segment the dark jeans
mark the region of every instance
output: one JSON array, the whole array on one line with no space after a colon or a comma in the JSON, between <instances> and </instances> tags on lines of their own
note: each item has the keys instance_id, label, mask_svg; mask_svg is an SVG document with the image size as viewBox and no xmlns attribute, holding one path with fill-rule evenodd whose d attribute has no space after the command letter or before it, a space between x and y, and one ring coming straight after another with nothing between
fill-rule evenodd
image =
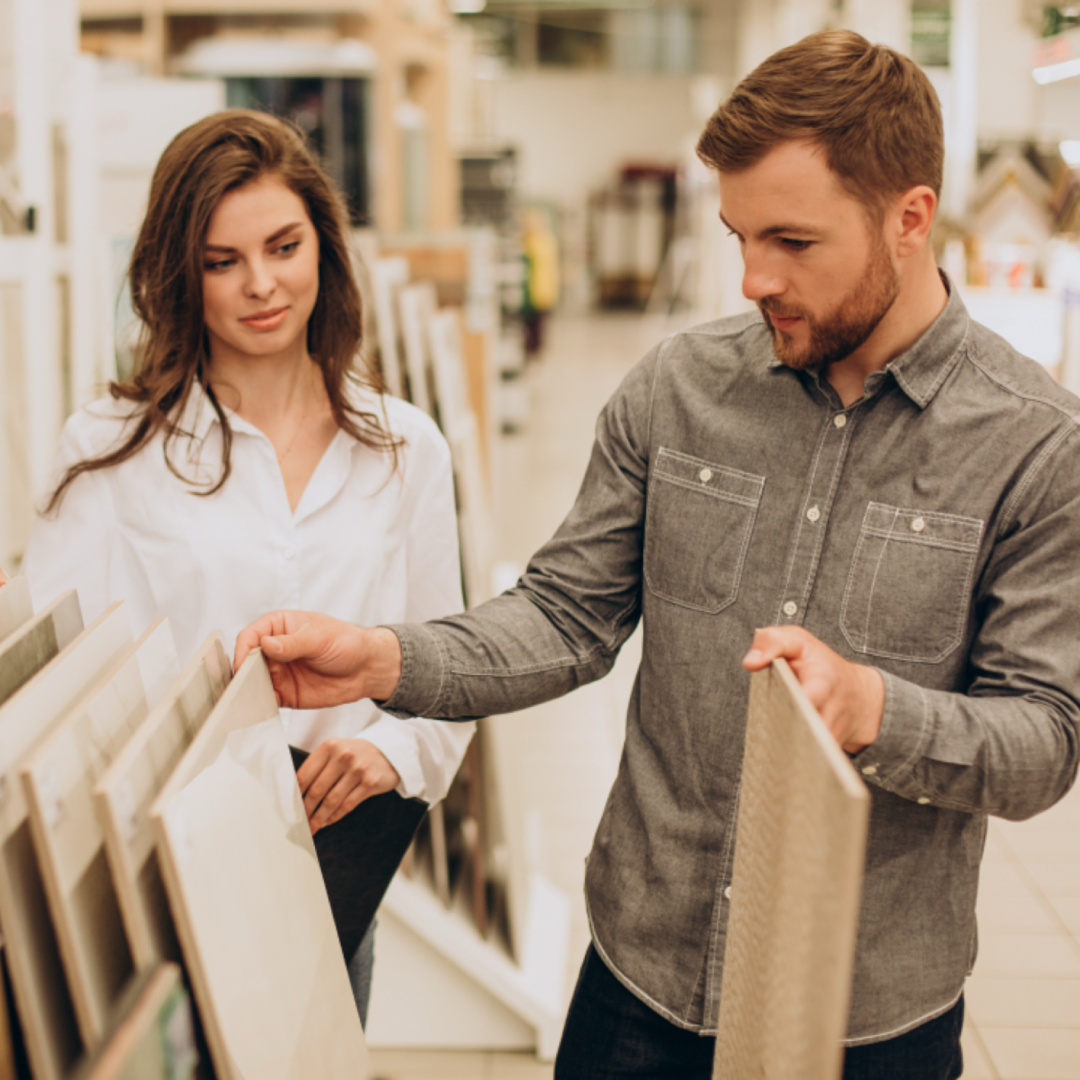
<instances>
[{"instance_id":1,"label":"dark jeans","mask_svg":"<svg viewBox=\"0 0 1080 1080\"><path fill-rule=\"evenodd\" d=\"M674 1080L711 1080L715 1040L678 1028L660 1016L621 985L590 945L582 966L555 1063L555 1080ZM941 1016L896 1038L846 1050L842 1080L956 1080L962 1073L960 1038L963 1021L963 997L955 1006Z\"/></svg>"}]
</instances>

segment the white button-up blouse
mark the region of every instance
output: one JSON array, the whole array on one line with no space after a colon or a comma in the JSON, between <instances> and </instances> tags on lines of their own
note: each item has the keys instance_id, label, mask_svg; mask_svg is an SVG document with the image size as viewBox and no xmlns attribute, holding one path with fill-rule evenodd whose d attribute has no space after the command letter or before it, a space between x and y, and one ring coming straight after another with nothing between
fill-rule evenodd
<instances>
[{"instance_id":1,"label":"white button-up blouse","mask_svg":"<svg viewBox=\"0 0 1080 1080\"><path fill-rule=\"evenodd\" d=\"M353 404L382 414L391 431L404 440L395 469L393 456L365 447L340 430L314 472L295 512L291 512L274 448L266 436L235 413L227 413L233 435L231 476L220 491L205 497L182 478L213 482L221 471L221 425L201 385L194 386L180 426L192 436L174 441L169 454L179 477L169 468L160 434L123 464L80 476L68 489L57 512L36 522L23 564L38 608L66 589L77 588L87 623L115 600L124 600L136 635L159 616L168 616L182 664L209 633L219 629L230 656L240 629L274 608L320 611L361 626L421 621L461 611L462 599L453 482L448 446L432 421L420 410L397 399L356 390ZM329 737L363 737L380 749L401 775L400 793L434 802L445 796L474 730L474 724L394 719L367 702L308 712L282 710L290 743L311 751ZM57 470L116 446L132 405L105 398L74 415L64 427Z\"/></svg>"}]
</instances>

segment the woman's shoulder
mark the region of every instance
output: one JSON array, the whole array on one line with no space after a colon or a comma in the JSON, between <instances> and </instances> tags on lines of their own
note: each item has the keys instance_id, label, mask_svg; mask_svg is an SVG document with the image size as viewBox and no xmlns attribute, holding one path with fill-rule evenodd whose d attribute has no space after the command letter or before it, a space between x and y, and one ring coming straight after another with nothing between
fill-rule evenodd
<instances>
[{"instance_id":1,"label":"woman's shoulder","mask_svg":"<svg viewBox=\"0 0 1080 1080\"><path fill-rule=\"evenodd\" d=\"M86 456L96 456L109 450L128 436L141 415L141 410L131 402L104 396L70 415L64 427L63 442L73 445Z\"/></svg>"}]
</instances>

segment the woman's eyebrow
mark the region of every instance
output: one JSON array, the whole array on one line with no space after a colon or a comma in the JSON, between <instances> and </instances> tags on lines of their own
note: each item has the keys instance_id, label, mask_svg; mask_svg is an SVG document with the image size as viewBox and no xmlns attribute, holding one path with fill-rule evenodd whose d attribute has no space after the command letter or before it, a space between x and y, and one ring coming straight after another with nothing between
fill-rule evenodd
<instances>
[{"instance_id":1,"label":"woman's eyebrow","mask_svg":"<svg viewBox=\"0 0 1080 1080\"><path fill-rule=\"evenodd\" d=\"M297 221L288 224L279 229L264 240L264 244L270 244L279 239L291 231L301 226L302 222ZM206 251L229 253L235 253L236 249L232 247L224 245L206 244Z\"/></svg>"}]
</instances>

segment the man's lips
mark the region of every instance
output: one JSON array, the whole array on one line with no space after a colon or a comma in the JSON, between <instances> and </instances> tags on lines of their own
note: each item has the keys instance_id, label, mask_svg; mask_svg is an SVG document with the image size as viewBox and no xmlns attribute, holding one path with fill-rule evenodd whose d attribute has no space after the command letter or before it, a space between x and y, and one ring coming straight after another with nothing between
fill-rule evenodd
<instances>
[{"instance_id":1,"label":"man's lips","mask_svg":"<svg viewBox=\"0 0 1080 1080\"><path fill-rule=\"evenodd\" d=\"M802 319L797 316L784 316L771 312L766 311L766 314L772 326L777 329L787 331L793 328Z\"/></svg>"},{"instance_id":2,"label":"man's lips","mask_svg":"<svg viewBox=\"0 0 1080 1080\"><path fill-rule=\"evenodd\" d=\"M239 319L244 325L255 330L264 331L276 329L284 319L288 311L288 306L267 310Z\"/></svg>"}]
</instances>

